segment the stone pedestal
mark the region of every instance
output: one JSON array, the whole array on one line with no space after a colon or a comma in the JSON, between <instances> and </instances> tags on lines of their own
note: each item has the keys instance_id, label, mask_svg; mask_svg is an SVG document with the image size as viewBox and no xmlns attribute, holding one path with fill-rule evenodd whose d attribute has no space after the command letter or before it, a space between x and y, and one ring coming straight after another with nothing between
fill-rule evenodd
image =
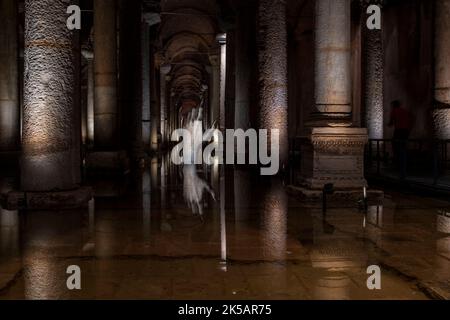
<instances>
[{"instance_id":1,"label":"stone pedestal","mask_svg":"<svg viewBox=\"0 0 450 320\"><path fill-rule=\"evenodd\" d=\"M0 194L0 204L3 209L8 210L29 210L33 211L38 210L63 210L74 209L83 207L87 207L88 203L92 198L93 194L92 188L88 187L81 187L73 190L59 191L33 192L15 191L7 192L9 193Z\"/></svg>"},{"instance_id":2,"label":"stone pedestal","mask_svg":"<svg viewBox=\"0 0 450 320\"><path fill-rule=\"evenodd\" d=\"M364 148L368 141L367 129L361 128L329 127L331 128L313 128L302 147L301 180L301 186L311 190L322 190L325 184L333 184L336 190L362 190L363 187L367 186L367 182L364 177Z\"/></svg>"}]
</instances>

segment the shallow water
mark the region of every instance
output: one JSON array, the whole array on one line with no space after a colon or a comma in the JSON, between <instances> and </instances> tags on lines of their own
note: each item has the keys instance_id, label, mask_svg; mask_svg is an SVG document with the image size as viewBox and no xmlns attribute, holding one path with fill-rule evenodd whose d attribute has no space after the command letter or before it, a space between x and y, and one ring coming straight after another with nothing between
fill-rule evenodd
<instances>
[{"instance_id":1,"label":"shallow water","mask_svg":"<svg viewBox=\"0 0 450 320\"><path fill-rule=\"evenodd\" d=\"M97 196L86 209L57 212L14 212L0 210L0 299L52 299L56 298L109 299L385 299L424 299L449 296L450 288L450 203L398 194L387 194L383 205L370 207L366 215L355 209L330 208L325 217L320 207L308 207L287 195L279 178L268 179L254 176L248 171L229 168L214 167L210 170L198 170L194 181L189 181L194 193L186 195L186 179L182 169L154 159L150 166L128 181L100 180L94 183ZM69 291L66 286L66 268L71 265L79 265L82 273L82 291ZM368 276L366 270L369 265L379 265L382 271L382 290L368 290L366 283Z\"/></svg>"}]
</instances>

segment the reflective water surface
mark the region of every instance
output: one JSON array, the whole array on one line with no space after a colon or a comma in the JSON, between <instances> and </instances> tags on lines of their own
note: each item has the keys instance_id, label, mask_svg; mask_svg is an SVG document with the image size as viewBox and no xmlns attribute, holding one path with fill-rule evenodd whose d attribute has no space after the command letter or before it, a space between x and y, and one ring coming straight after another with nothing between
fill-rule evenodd
<instances>
[{"instance_id":1,"label":"reflective water surface","mask_svg":"<svg viewBox=\"0 0 450 320\"><path fill-rule=\"evenodd\" d=\"M168 165L167 159L154 159L141 174L125 180L94 182L97 197L84 210L51 212L15 212L0 210L0 299L208 299L422 299L450 297L450 203L398 194L387 194L383 205L370 207L367 214L348 208L330 208L325 217L320 207L307 206L288 196L280 180L258 177L249 171L223 167L185 168ZM66 268L71 265L79 265L82 272L82 291L68 291ZM379 265L382 271L382 290L369 290L366 283L369 276L365 271L369 265Z\"/></svg>"}]
</instances>

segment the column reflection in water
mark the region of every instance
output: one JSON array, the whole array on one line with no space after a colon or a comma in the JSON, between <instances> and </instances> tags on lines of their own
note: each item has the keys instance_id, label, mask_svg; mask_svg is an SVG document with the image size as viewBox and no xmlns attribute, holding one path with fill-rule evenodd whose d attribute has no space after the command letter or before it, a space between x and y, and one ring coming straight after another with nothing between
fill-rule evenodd
<instances>
[{"instance_id":1,"label":"column reflection in water","mask_svg":"<svg viewBox=\"0 0 450 320\"><path fill-rule=\"evenodd\" d=\"M220 182L220 224L221 246L221 267L223 271L227 271L227 247L226 224L226 182L225 169L225 165L222 165L221 171Z\"/></svg>"},{"instance_id":2,"label":"column reflection in water","mask_svg":"<svg viewBox=\"0 0 450 320\"><path fill-rule=\"evenodd\" d=\"M264 194L262 202L262 227L263 233L262 237L263 245L263 255L266 260L285 260L286 256L287 223L287 217L288 201L286 193L283 188L281 181L273 181L269 191Z\"/></svg>"},{"instance_id":3,"label":"column reflection in water","mask_svg":"<svg viewBox=\"0 0 450 320\"><path fill-rule=\"evenodd\" d=\"M143 218L143 235L144 241L148 242L150 238L151 224L151 174L149 169L147 169L143 172L142 183L142 196Z\"/></svg>"},{"instance_id":4,"label":"column reflection in water","mask_svg":"<svg viewBox=\"0 0 450 320\"><path fill-rule=\"evenodd\" d=\"M450 265L449 261L450 257L450 212L445 210L439 210L437 217L437 227L438 235L436 243L436 249L437 253L436 260L436 271L435 273L437 280L447 282L450 277Z\"/></svg>"},{"instance_id":5,"label":"column reflection in water","mask_svg":"<svg viewBox=\"0 0 450 320\"><path fill-rule=\"evenodd\" d=\"M63 213L50 211L34 212L31 214L27 214L24 222L23 239L23 265L24 295L25 299L59 299L67 297L68 294L66 284L66 269L70 263L59 259L60 257L75 256L80 253L84 245L83 232L83 216L86 216L86 212L78 211L69 211Z\"/></svg>"},{"instance_id":6,"label":"column reflection in water","mask_svg":"<svg viewBox=\"0 0 450 320\"><path fill-rule=\"evenodd\" d=\"M169 160L168 155L162 156L161 169L160 173L161 175L161 230L168 232L172 231L172 227L168 220L170 217L169 211L167 209L168 204L167 203L167 196L168 190L167 186L168 178L168 162Z\"/></svg>"},{"instance_id":7,"label":"column reflection in water","mask_svg":"<svg viewBox=\"0 0 450 320\"><path fill-rule=\"evenodd\" d=\"M88 203L87 229L88 233L86 243L83 248L83 251L86 252L93 250L95 250L95 199L91 199Z\"/></svg>"},{"instance_id":8,"label":"column reflection in water","mask_svg":"<svg viewBox=\"0 0 450 320\"><path fill-rule=\"evenodd\" d=\"M367 238L374 242L377 246L381 246L382 238L382 232L384 224L384 210L383 206L370 206L367 213L365 217L364 234Z\"/></svg>"},{"instance_id":9,"label":"column reflection in water","mask_svg":"<svg viewBox=\"0 0 450 320\"><path fill-rule=\"evenodd\" d=\"M368 256L363 240L359 240L348 234L340 231L332 219L337 215L346 214L340 210L335 211L331 210L325 218L318 210L313 213L313 226L314 230L313 245L310 255L312 266L317 269L313 294L313 298L317 299L334 300L345 300L351 298L351 292L352 282L345 272L351 269L356 270L361 270L367 267ZM363 230L363 221L367 218L363 215L360 219L361 233Z\"/></svg>"},{"instance_id":10,"label":"column reflection in water","mask_svg":"<svg viewBox=\"0 0 450 320\"><path fill-rule=\"evenodd\" d=\"M151 199L156 203L153 204L157 205L160 199L158 191L159 187L159 166L158 157L153 157L151 160L151 169L150 167L151 173L150 171L151 177L151 191L152 195Z\"/></svg>"},{"instance_id":11,"label":"column reflection in water","mask_svg":"<svg viewBox=\"0 0 450 320\"><path fill-rule=\"evenodd\" d=\"M19 218L18 211L11 211L5 210L0 208L0 262L4 258L11 258L19 256ZM1 267L0 270L1 273Z\"/></svg>"},{"instance_id":12,"label":"column reflection in water","mask_svg":"<svg viewBox=\"0 0 450 320\"><path fill-rule=\"evenodd\" d=\"M250 173L245 170L240 170L234 169L234 191L235 213L235 233L237 240L241 236L245 235L245 227L249 217L249 203L251 195L251 190Z\"/></svg>"}]
</instances>

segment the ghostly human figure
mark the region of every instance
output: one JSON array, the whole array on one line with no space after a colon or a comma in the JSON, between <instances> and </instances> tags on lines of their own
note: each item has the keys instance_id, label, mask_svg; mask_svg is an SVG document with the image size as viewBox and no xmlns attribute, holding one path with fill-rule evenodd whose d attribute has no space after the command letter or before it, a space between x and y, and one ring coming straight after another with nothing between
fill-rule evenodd
<instances>
[{"instance_id":1,"label":"ghostly human figure","mask_svg":"<svg viewBox=\"0 0 450 320\"><path fill-rule=\"evenodd\" d=\"M210 194L215 201L215 196L214 192L207 183L207 182L198 176L197 169L195 163L197 163L198 157L202 157L202 142L196 143L194 140L191 144L192 150L184 150L184 152L190 152L191 164L183 164L183 194L186 202L192 211L196 214L203 215L203 208L201 203L204 197L205 191ZM198 136L203 137L202 115L203 113L202 102L199 107L192 110L187 117L188 118L182 120L183 127L190 132L192 139Z\"/></svg>"}]
</instances>

